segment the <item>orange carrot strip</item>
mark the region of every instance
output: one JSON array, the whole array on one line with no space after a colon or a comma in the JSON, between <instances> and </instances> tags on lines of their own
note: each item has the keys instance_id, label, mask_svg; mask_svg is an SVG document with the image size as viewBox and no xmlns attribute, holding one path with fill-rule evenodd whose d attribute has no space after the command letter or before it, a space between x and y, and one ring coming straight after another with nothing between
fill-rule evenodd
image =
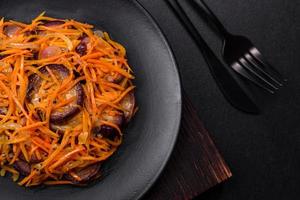
<instances>
[{"instance_id":1,"label":"orange carrot strip","mask_svg":"<svg viewBox=\"0 0 300 200\"><path fill-rule=\"evenodd\" d=\"M34 170L32 170L30 174L17 184L22 185L23 185L29 181L35 176L37 172Z\"/></svg>"},{"instance_id":2,"label":"orange carrot strip","mask_svg":"<svg viewBox=\"0 0 300 200\"><path fill-rule=\"evenodd\" d=\"M15 153L14 151L14 156L10 162L9 164L11 165L15 162L19 155L21 151L21 149L17 146L19 145L14 146L18 148L17 149Z\"/></svg>"},{"instance_id":3,"label":"orange carrot strip","mask_svg":"<svg viewBox=\"0 0 300 200\"><path fill-rule=\"evenodd\" d=\"M54 110L67 105L75 101L77 97L72 97L70 98L65 100L59 103L54 105L52 108Z\"/></svg>"},{"instance_id":4,"label":"orange carrot strip","mask_svg":"<svg viewBox=\"0 0 300 200\"><path fill-rule=\"evenodd\" d=\"M48 58L37 60L30 61L26 61L27 64L42 64L44 63L53 61L58 59L67 55L67 53L62 53L62 54L55 56L50 57Z\"/></svg>"},{"instance_id":5,"label":"orange carrot strip","mask_svg":"<svg viewBox=\"0 0 300 200\"><path fill-rule=\"evenodd\" d=\"M34 137L31 139L33 143L40 147L42 149L46 151L46 152L50 151L48 150L51 149L51 144L44 141L38 137Z\"/></svg>"},{"instance_id":6,"label":"orange carrot strip","mask_svg":"<svg viewBox=\"0 0 300 200\"><path fill-rule=\"evenodd\" d=\"M4 165L5 166L1 166L1 168L3 168L5 170L10 172L14 174L19 174L19 172L12 168Z\"/></svg>"},{"instance_id":7,"label":"orange carrot strip","mask_svg":"<svg viewBox=\"0 0 300 200\"><path fill-rule=\"evenodd\" d=\"M74 184L70 181L62 180L58 181L45 181L44 184L47 185L65 185L70 184L70 185Z\"/></svg>"},{"instance_id":8,"label":"orange carrot strip","mask_svg":"<svg viewBox=\"0 0 300 200\"><path fill-rule=\"evenodd\" d=\"M104 55L105 54L101 52L97 52L97 53L88 54L81 57L82 60L93 59L100 57Z\"/></svg>"},{"instance_id":9,"label":"orange carrot strip","mask_svg":"<svg viewBox=\"0 0 300 200\"><path fill-rule=\"evenodd\" d=\"M52 70L50 70L46 65L46 69L55 83L58 85L59 85L59 82L55 75L53 74Z\"/></svg>"},{"instance_id":10,"label":"orange carrot strip","mask_svg":"<svg viewBox=\"0 0 300 200\"><path fill-rule=\"evenodd\" d=\"M42 126L46 124L46 122L36 122L36 123L22 127L17 129L18 132L27 130L34 129L40 126Z\"/></svg>"},{"instance_id":11,"label":"orange carrot strip","mask_svg":"<svg viewBox=\"0 0 300 200\"><path fill-rule=\"evenodd\" d=\"M62 164L71 158L72 156L80 151L81 151L85 148L81 147L78 147L78 148L66 154L62 157L55 163L50 166L49 169L51 171L55 168Z\"/></svg>"},{"instance_id":12,"label":"orange carrot strip","mask_svg":"<svg viewBox=\"0 0 300 200\"><path fill-rule=\"evenodd\" d=\"M55 158L56 154L57 156L65 146L66 145L67 145L70 135L68 129L65 133L61 143L54 152L52 152L44 162L43 161L42 168L44 168L49 165L51 161Z\"/></svg>"},{"instance_id":13,"label":"orange carrot strip","mask_svg":"<svg viewBox=\"0 0 300 200\"><path fill-rule=\"evenodd\" d=\"M132 79L133 78L134 78L131 74L127 72L123 69L119 67L112 65L112 64L97 60L93 59L88 59L87 62L88 62L100 65L100 66L104 66L109 68L110 69L119 73L124 76ZM96 66L97 66L97 65L93 65Z\"/></svg>"},{"instance_id":14,"label":"orange carrot strip","mask_svg":"<svg viewBox=\"0 0 300 200\"><path fill-rule=\"evenodd\" d=\"M28 153L25 147L24 143L20 143L20 147L21 151L22 152L24 156L26 161L29 162L29 158Z\"/></svg>"}]
</instances>

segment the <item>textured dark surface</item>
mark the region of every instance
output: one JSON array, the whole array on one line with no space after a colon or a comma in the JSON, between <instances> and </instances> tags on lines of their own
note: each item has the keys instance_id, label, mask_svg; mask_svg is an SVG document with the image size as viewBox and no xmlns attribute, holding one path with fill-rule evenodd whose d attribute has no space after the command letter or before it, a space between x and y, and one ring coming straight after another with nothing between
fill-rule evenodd
<instances>
[{"instance_id":1,"label":"textured dark surface","mask_svg":"<svg viewBox=\"0 0 300 200\"><path fill-rule=\"evenodd\" d=\"M230 170L215 146L203 124L199 118L193 105L185 93L183 93L183 101L181 126L177 142L171 157L167 165L162 174L155 184L144 197L143 200L154 200L177 199L179 200L184 199L190 199L198 195L212 187L228 179L232 175Z\"/></svg>"},{"instance_id":2,"label":"textured dark surface","mask_svg":"<svg viewBox=\"0 0 300 200\"><path fill-rule=\"evenodd\" d=\"M190 97L206 127L210 132L219 150L233 173L233 177L223 184L212 189L200 196L199 199L228 200L248 200L265 199L282 200L297 199L300 195L299 185L300 181L300 63L300 44L299 40L300 32L300 1L296 0L225 0L207 0L208 4L219 17L228 29L236 33L247 35L271 62L288 80L288 84L272 97L264 94L257 98L263 106L263 114L255 116L245 114L236 110L227 103L218 89L200 52L190 37L185 31L163 0L139 0L155 18L166 35L175 54L181 74L183 86ZM208 42L219 53L221 42L200 19L198 19L198 26ZM192 18L197 17L190 11Z\"/></svg>"}]
</instances>

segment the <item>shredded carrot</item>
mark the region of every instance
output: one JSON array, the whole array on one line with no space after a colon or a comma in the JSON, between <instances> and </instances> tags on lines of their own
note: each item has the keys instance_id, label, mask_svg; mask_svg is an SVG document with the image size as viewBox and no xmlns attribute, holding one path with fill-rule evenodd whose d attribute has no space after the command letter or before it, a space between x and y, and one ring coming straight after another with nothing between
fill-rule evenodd
<instances>
[{"instance_id":1,"label":"shredded carrot","mask_svg":"<svg viewBox=\"0 0 300 200\"><path fill-rule=\"evenodd\" d=\"M52 79L58 86L59 84L59 82L56 77L53 73L52 70L50 70L46 65L46 68Z\"/></svg>"},{"instance_id":2,"label":"shredded carrot","mask_svg":"<svg viewBox=\"0 0 300 200\"><path fill-rule=\"evenodd\" d=\"M27 187L44 184L50 185L76 184L66 179L66 174L78 182L82 181L79 171L93 164L99 164L108 159L117 149L122 142L123 134L121 128L122 120L127 121L126 114L135 113L136 109L134 102L123 102L127 95L131 95L135 87L132 83L134 77L133 72L127 61L125 48L120 44L110 39L107 33L94 33L92 25L71 20L59 19L46 16L44 11L28 24L13 20L5 21L3 17L0 21L0 153L0 174L11 173L14 181L18 180L18 184ZM20 172L14 166L19 161L27 163L30 167L30 173L24 177L19 177ZM116 137L112 139L102 132L107 126L115 130ZM16 32L8 33L6 27L17 26ZM53 52L47 47L54 47L58 51ZM46 24L51 21L55 21L52 26Z\"/></svg>"},{"instance_id":3,"label":"shredded carrot","mask_svg":"<svg viewBox=\"0 0 300 200\"><path fill-rule=\"evenodd\" d=\"M31 140L33 143L39 147L47 152L49 151L50 148L51 150L51 145L45 141L44 142L41 138L37 137L33 137Z\"/></svg>"},{"instance_id":4,"label":"shredded carrot","mask_svg":"<svg viewBox=\"0 0 300 200\"><path fill-rule=\"evenodd\" d=\"M41 160L41 155L39 151L38 150L34 151L34 152L38 160Z\"/></svg>"},{"instance_id":5,"label":"shredded carrot","mask_svg":"<svg viewBox=\"0 0 300 200\"><path fill-rule=\"evenodd\" d=\"M18 174L19 172L12 168L7 166L2 166L3 169L10 172L14 174Z\"/></svg>"},{"instance_id":6,"label":"shredded carrot","mask_svg":"<svg viewBox=\"0 0 300 200\"><path fill-rule=\"evenodd\" d=\"M98 53L92 53L81 57L82 60L93 59L100 57L101 57L105 54L101 52L96 52Z\"/></svg>"},{"instance_id":7,"label":"shredded carrot","mask_svg":"<svg viewBox=\"0 0 300 200\"><path fill-rule=\"evenodd\" d=\"M63 185L74 184L70 181L62 180L60 181L45 181L44 184L47 185Z\"/></svg>"},{"instance_id":8,"label":"shredded carrot","mask_svg":"<svg viewBox=\"0 0 300 200\"><path fill-rule=\"evenodd\" d=\"M70 174L75 180L80 181L82 180L76 173L72 172L70 172Z\"/></svg>"},{"instance_id":9,"label":"shredded carrot","mask_svg":"<svg viewBox=\"0 0 300 200\"><path fill-rule=\"evenodd\" d=\"M21 150L18 146L18 145L13 146L16 147L17 150L14 152L14 156L10 162L10 164L13 164L16 160L19 155Z\"/></svg>"},{"instance_id":10,"label":"shredded carrot","mask_svg":"<svg viewBox=\"0 0 300 200\"><path fill-rule=\"evenodd\" d=\"M23 185L29 181L31 181L29 180L35 176L37 172L33 170L32 170L30 174L17 184L22 185Z\"/></svg>"},{"instance_id":11,"label":"shredded carrot","mask_svg":"<svg viewBox=\"0 0 300 200\"><path fill-rule=\"evenodd\" d=\"M21 151L22 152L24 156L26 161L29 162L29 157L28 152L25 147L24 143L20 143L20 147Z\"/></svg>"},{"instance_id":12,"label":"shredded carrot","mask_svg":"<svg viewBox=\"0 0 300 200\"><path fill-rule=\"evenodd\" d=\"M22 128L17 129L17 131L23 131L36 128L40 126L42 126L46 124L46 122L36 122L36 123L26 126L20 127Z\"/></svg>"},{"instance_id":13,"label":"shredded carrot","mask_svg":"<svg viewBox=\"0 0 300 200\"><path fill-rule=\"evenodd\" d=\"M107 67L110 71L111 70L115 71L128 78L131 78L132 80L133 76L129 73L125 71L125 70L121 68L111 64L107 62L102 60L102 61L94 59L88 59L87 61L96 65L93 66Z\"/></svg>"},{"instance_id":14,"label":"shredded carrot","mask_svg":"<svg viewBox=\"0 0 300 200\"><path fill-rule=\"evenodd\" d=\"M57 104L53 106L53 110L57 109L64 106L69 104L73 102L75 102L73 101L77 99L74 97L64 100L58 104Z\"/></svg>"},{"instance_id":15,"label":"shredded carrot","mask_svg":"<svg viewBox=\"0 0 300 200\"><path fill-rule=\"evenodd\" d=\"M29 152L29 156L31 159L34 155L34 152L40 147L32 145L32 147Z\"/></svg>"},{"instance_id":16,"label":"shredded carrot","mask_svg":"<svg viewBox=\"0 0 300 200\"><path fill-rule=\"evenodd\" d=\"M28 25L17 21L11 20L8 21L18 26L22 27L26 27Z\"/></svg>"},{"instance_id":17,"label":"shredded carrot","mask_svg":"<svg viewBox=\"0 0 300 200\"><path fill-rule=\"evenodd\" d=\"M74 154L78 153L78 152L83 150L83 148L78 148L68 153L62 157L55 163L49 167L49 170L52 170L58 166L62 164L72 157Z\"/></svg>"}]
</instances>

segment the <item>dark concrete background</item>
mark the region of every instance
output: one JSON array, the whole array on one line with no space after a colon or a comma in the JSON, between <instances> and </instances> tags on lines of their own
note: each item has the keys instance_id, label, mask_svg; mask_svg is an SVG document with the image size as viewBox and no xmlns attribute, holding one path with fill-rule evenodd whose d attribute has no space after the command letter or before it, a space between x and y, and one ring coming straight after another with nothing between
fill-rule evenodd
<instances>
[{"instance_id":1,"label":"dark concrete background","mask_svg":"<svg viewBox=\"0 0 300 200\"><path fill-rule=\"evenodd\" d=\"M300 0L207 0L207 3L228 29L235 33L248 36L263 53L268 60L288 79L286 86L273 96L262 93L254 89L256 99L263 107L263 113L259 115L249 115L241 112L230 106L219 91L199 50L165 2L165 0L138 0L142 5L151 13L165 34L175 55L181 75L183 87L191 98L201 118L210 132L217 146L232 170L233 176L229 181L208 191L198 198L203 199L233 200L264 199L283 200L295 199L300 193L300 93ZM191 8L186 7L207 41L216 53L220 53L221 42L205 23L199 18Z\"/></svg>"}]
</instances>

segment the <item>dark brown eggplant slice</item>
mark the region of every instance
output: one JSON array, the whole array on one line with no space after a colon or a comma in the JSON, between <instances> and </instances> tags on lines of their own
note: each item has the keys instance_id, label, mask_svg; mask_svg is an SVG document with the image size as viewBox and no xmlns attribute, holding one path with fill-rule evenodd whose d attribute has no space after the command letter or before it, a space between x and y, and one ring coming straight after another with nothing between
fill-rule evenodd
<instances>
[{"instance_id":1,"label":"dark brown eggplant slice","mask_svg":"<svg viewBox=\"0 0 300 200\"><path fill-rule=\"evenodd\" d=\"M79 177L80 177L80 181L77 180L69 174L67 174L63 177L66 177L64 178L72 182L73 184L78 185L86 184L89 182L94 180L100 176L100 169L101 165L100 163L96 163L88 166L82 169L76 171L72 171Z\"/></svg>"},{"instance_id":2,"label":"dark brown eggplant slice","mask_svg":"<svg viewBox=\"0 0 300 200\"><path fill-rule=\"evenodd\" d=\"M59 134L60 133L64 133L68 128L71 129L75 128L78 125L82 123L82 112L80 112L73 117L65 121L63 122L65 123L57 124L51 123L50 125L50 129L56 132L57 130Z\"/></svg>"},{"instance_id":3,"label":"dark brown eggplant slice","mask_svg":"<svg viewBox=\"0 0 300 200\"><path fill-rule=\"evenodd\" d=\"M75 50L77 54L78 53L81 57L82 56L86 55L87 51L87 44L86 44L82 42L81 42L76 46Z\"/></svg>"},{"instance_id":4,"label":"dark brown eggplant slice","mask_svg":"<svg viewBox=\"0 0 300 200\"><path fill-rule=\"evenodd\" d=\"M56 56L62 53L63 52L63 48L56 46L53 45L49 46L45 48L40 51L40 59L45 59L51 57Z\"/></svg>"},{"instance_id":5,"label":"dark brown eggplant slice","mask_svg":"<svg viewBox=\"0 0 300 200\"><path fill-rule=\"evenodd\" d=\"M34 153L31 155L31 157L29 161L31 163L39 163L41 160L38 159ZM23 154L20 154L19 157L20 160L26 162L27 163L25 158Z\"/></svg>"},{"instance_id":6,"label":"dark brown eggplant slice","mask_svg":"<svg viewBox=\"0 0 300 200\"><path fill-rule=\"evenodd\" d=\"M113 127L106 125L100 125L102 126L97 126L92 129L92 133L96 136L99 137L103 137L108 139L112 141L113 141L118 137L120 137L120 135L118 131L119 130L117 130Z\"/></svg>"},{"instance_id":7,"label":"dark brown eggplant slice","mask_svg":"<svg viewBox=\"0 0 300 200\"><path fill-rule=\"evenodd\" d=\"M109 82L113 83L117 83L116 84L121 82L124 78L124 76L119 73L115 72L113 72L109 74L106 74L104 78Z\"/></svg>"},{"instance_id":8,"label":"dark brown eggplant slice","mask_svg":"<svg viewBox=\"0 0 300 200\"><path fill-rule=\"evenodd\" d=\"M31 101L35 92L40 88L42 79L36 74L31 74L28 79L27 96L27 100ZM65 67L63 65L57 64L50 64L41 68L39 71L44 74L48 75L48 72L46 68L47 67L55 73L55 75L59 75L58 77L62 79L67 77L69 74L69 70Z\"/></svg>"},{"instance_id":9,"label":"dark brown eggplant slice","mask_svg":"<svg viewBox=\"0 0 300 200\"><path fill-rule=\"evenodd\" d=\"M31 171L31 167L30 164L25 161L21 160L17 160L16 162L15 160L14 167L20 174L24 176L28 176L29 175Z\"/></svg>"},{"instance_id":10,"label":"dark brown eggplant slice","mask_svg":"<svg viewBox=\"0 0 300 200\"><path fill-rule=\"evenodd\" d=\"M0 60L1 60L8 56L9 55L0 55Z\"/></svg>"},{"instance_id":11,"label":"dark brown eggplant slice","mask_svg":"<svg viewBox=\"0 0 300 200\"><path fill-rule=\"evenodd\" d=\"M80 110L80 106L82 106L83 105L84 95L83 89L80 83L77 83L69 92L68 90L68 95L76 96L77 98L77 100L75 102L71 103L68 105L56 110L53 110L50 117L52 123L59 124L64 123L64 121L69 119L76 115Z\"/></svg>"},{"instance_id":12,"label":"dark brown eggplant slice","mask_svg":"<svg viewBox=\"0 0 300 200\"><path fill-rule=\"evenodd\" d=\"M49 21L47 20L42 20L43 25L47 27L52 27L61 25L65 23L64 21L58 20Z\"/></svg>"},{"instance_id":13,"label":"dark brown eggplant slice","mask_svg":"<svg viewBox=\"0 0 300 200\"><path fill-rule=\"evenodd\" d=\"M22 29L20 26L14 25L7 25L9 26L5 26L3 30L4 34L9 37L11 37L15 36L18 31Z\"/></svg>"},{"instance_id":14,"label":"dark brown eggplant slice","mask_svg":"<svg viewBox=\"0 0 300 200\"><path fill-rule=\"evenodd\" d=\"M124 113L119 111L104 111L102 114L101 119L105 121L107 121L111 123L115 124L120 127L124 124Z\"/></svg>"},{"instance_id":15,"label":"dark brown eggplant slice","mask_svg":"<svg viewBox=\"0 0 300 200\"><path fill-rule=\"evenodd\" d=\"M125 77L119 73L117 72L113 72L115 71L111 72L108 74L106 74L104 78L109 82L115 83L117 84L121 82ZM124 65L120 68L125 69L126 69L126 68Z\"/></svg>"},{"instance_id":16,"label":"dark brown eggplant slice","mask_svg":"<svg viewBox=\"0 0 300 200\"><path fill-rule=\"evenodd\" d=\"M98 29L94 30L94 35L95 35L99 37L104 38L104 32Z\"/></svg>"},{"instance_id":17,"label":"dark brown eggplant slice","mask_svg":"<svg viewBox=\"0 0 300 200\"><path fill-rule=\"evenodd\" d=\"M87 45L89 42L89 37L85 34L84 34L77 39L81 40L80 43L76 46L75 51L77 53L81 56L82 56L86 55L87 51Z\"/></svg>"},{"instance_id":18,"label":"dark brown eggplant slice","mask_svg":"<svg viewBox=\"0 0 300 200\"><path fill-rule=\"evenodd\" d=\"M46 31L42 30L32 29L34 30L26 31L24 33L25 36L36 35L42 35L46 33L44 32ZM27 42L31 42L35 40L36 39L32 39Z\"/></svg>"},{"instance_id":19,"label":"dark brown eggplant slice","mask_svg":"<svg viewBox=\"0 0 300 200\"><path fill-rule=\"evenodd\" d=\"M135 107L135 99L133 91L127 94L120 102L120 106L125 110L124 112L116 111L104 111L101 117L101 120L107 121L116 125L121 128L124 124L129 122L132 117L134 113ZM119 135L118 131L114 128L110 126L106 125L95 125L92 131L94 135L107 138L113 141L116 137L120 136Z\"/></svg>"},{"instance_id":20,"label":"dark brown eggplant slice","mask_svg":"<svg viewBox=\"0 0 300 200\"><path fill-rule=\"evenodd\" d=\"M50 119L51 123L58 124L64 123L67 120L71 118L79 112L84 100L84 92L82 87L80 83L77 83L72 89L68 91L66 95L71 96L69 97L77 96L76 100L68 105L62 107L56 110L53 110L50 116ZM27 100L32 103L34 104L39 102L41 100L35 95L39 89L40 88L42 79L36 74L34 74L29 77L29 82L27 90ZM42 67L39 71L44 74L48 75L48 72L46 68L47 67L53 72L58 80L62 80L68 76L69 75L69 71L65 66L57 64L49 64L49 65Z\"/></svg>"},{"instance_id":21,"label":"dark brown eggplant slice","mask_svg":"<svg viewBox=\"0 0 300 200\"><path fill-rule=\"evenodd\" d=\"M135 99L134 92L133 91L129 92L127 95L126 94L120 102L120 106L125 110L124 112L125 122L128 123L131 119L134 113L135 107Z\"/></svg>"},{"instance_id":22,"label":"dark brown eggplant slice","mask_svg":"<svg viewBox=\"0 0 300 200\"><path fill-rule=\"evenodd\" d=\"M8 110L7 107L0 107L0 114L2 115L6 115Z\"/></svg>"},{"instance_id":23,"label":"dark brown eggplant slice","mask_svg":"<svg viewBox=\"0 0 300 200\"><path fill-rule=\"evenodd\" d=\"M115 128L108 125L103 125L95 124L92 130L92 131L95 136L108 138L109 139L113 141L114 141L116 137L120 136L119 132ZM120 128L124 125L125 120L124 113L116 110L104 110L101 116L101 120L103 120L112 123L116 125Z\"/></svg>"},{"instance_id":24,"label":"dark brown eggplant slice","mask_svg":"<svg viewBox=\"0 0 300 200\"><path fill-rule=\"evenodd\" d=\"M9 107L10 106L6 106L2 105L4 106L0 106L0 114L2 115L6 115L8 111ZM6 101L5 98L0 98L0 102L5 102Z\"/></svg>"}]
</instances>

